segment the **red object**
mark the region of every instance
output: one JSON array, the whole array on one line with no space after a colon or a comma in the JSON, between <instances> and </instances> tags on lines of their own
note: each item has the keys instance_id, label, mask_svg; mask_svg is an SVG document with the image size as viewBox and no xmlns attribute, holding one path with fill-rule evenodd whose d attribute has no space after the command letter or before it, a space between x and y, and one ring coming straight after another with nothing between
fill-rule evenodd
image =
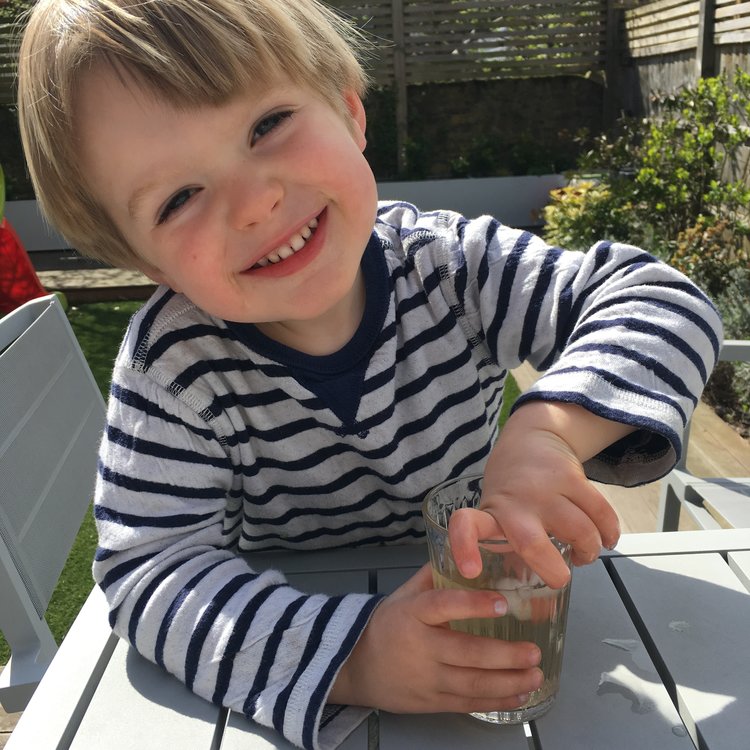
<instances>
[{"instance_id":1,"label":"red object","mask_svg":"<svg viewBox=\"0 0 750 750\"><path fill-rule=\"evenodd\" d=\"M5 217L0 224L0 315L5 315L29 300L43 296L48 293L43 287L37 275L29 257L20 240L8 221Z\"/></svg>"}]
</instances>

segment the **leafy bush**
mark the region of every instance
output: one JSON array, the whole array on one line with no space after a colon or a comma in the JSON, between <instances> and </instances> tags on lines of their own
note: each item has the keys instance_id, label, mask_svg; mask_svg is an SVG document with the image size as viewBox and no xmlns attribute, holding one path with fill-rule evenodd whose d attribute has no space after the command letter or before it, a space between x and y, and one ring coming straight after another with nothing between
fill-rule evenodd
<instances>
[{"instance_id":1,"label":"leafy bush","mask_svg":"<svg viewBox=\"0 0 750 750\"><path fill-rule=\"evenodd\" d=\"M554 191L544 213L547 240L574 249L584 249L598 239L617 239L638 244L651 250L700 284L719 306L728 338L750 338L750 182L750 75L738 70L731 80L725 76L700 80L695 86L657 100L657 114L649 119L619 121L614 135L602 135L594 139L593 146L578 161L579 174L595 173L595 178L573 178L569 187ZM720 415L750 437L750 364L721 363L709 381L704 396Z\"/></svg>"},{"instance_id":2,"label":"leafy bush","mask_svg":"<svg viewBox=\"0 0 750 750\"><path fill-rule=\"evenodd\" d=\"M731 80L725 75L700 80L697 85L658 100L658 114L649 119L621 121L614 137L604 135L595 139L593 147L579 160L579 170L600 175L597 190L589 190L576 201L565 201L566 195L554 195L544 214L548 222L547 238L557 244L574 234L573 247L586 244L574 237L607 237L640 242L667 260L693 254L701 236L709 240L709 248L718 248L717 236L732 247L725 259L741 259L744 244L750 232L749 214L748 162L742 151L750 145L750 75L738 70ZM713 264L697 264L696 270L714 272Z\"/></svg>"},{"instance_id":3,"label":"leafy bush","mask_svg":"<svg viewBox=\"0 0 750 750\"><path fill-rule=\"evenodd\" d=\"M630 196L612 183L604 183L595 178L589 179L574 179L568 186L551 191L552 202L544 209L545 231L547 239L569 249L585 250L598 240L627 238L630 242L638 242Z\"/></svg>"},{"instance_id":4,"label":"leafy bush","mask_svg":"<svg viewBox=\"0 0 750 750\"><path fill-rule=\"evenodd\" d=\"M709 295L717 299L727 291L728 277L734 274L741 274L750 265L750 251L741 231L731 225L729 220L723 218L715 221L701 215L693 226L679 233L675 249L670 256L670 262L689 277L700 280Z\"/></svg>"}]
</instances>

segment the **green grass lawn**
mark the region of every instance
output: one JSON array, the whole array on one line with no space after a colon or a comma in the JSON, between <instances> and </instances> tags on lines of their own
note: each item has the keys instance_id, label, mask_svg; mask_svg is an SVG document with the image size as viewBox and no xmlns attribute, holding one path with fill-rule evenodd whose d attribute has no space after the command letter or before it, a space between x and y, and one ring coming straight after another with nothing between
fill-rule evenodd
<instances>
[{"instance_id":1,"label":"green grass lawn","mask_svg":"<svg viewBox=\"0 0 750 750\"><path fill-rule=\"evenodd\" d=\"M71 308L68 312L70 321L99 386L105 399L108 391L112 365L129 318L141 306L139 302L89 304ZM91 566L96 545L96 534L92 513L87 513L51 600L47 615L49 626L58 644L62 640L88 595L93 585ZM509 376L506 386L506 395L499 423L504 423L511 405L518 395L518 388L513 378ZM9 656L9 648L0 633L0 666L6 664Z\"/></svg>"}]
</instances>

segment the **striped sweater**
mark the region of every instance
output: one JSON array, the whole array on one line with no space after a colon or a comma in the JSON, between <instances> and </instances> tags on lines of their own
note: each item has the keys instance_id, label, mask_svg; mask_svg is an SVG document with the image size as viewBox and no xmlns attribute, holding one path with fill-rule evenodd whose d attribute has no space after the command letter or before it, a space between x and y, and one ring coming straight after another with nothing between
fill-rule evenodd
<instances>
[{"instance_id":1,"label":"striped sweater","mask_svg":"<svg viewBox=\"0 0 750 750\"><path fill-rule=\"evenodd\" d=\"M690 281L637 248L603 241L585 253L565 252L486 216L472 221L448 212L422 213L406 203L382 204L362 265L368 287L365 315L357 333L342 350L328 357L311 357L270 341L252 326L225 322L207 315L182 296L162 286L131 322L114 367L106 430L101 447L95 510L100 539L93 573L109 599L113 629L144 655L184 681L193 692L278 730L292 742L306 748L334 748L365 715L364 709L326 706L326 694L379 600L362 592L335 598L296 592L277 571L254 572L251 552L278 548L299 549L409 542L423 538L420 503L427 489L448 478L481 470L494 441L507 371L526 361L545 373L519 401L547 399L579 403L597 414L639 427L632 437L586 463L587 474L595 480L630 485L651 481L667 473L680 454L682 432L720 349L721 325L715 308Z\"/></svg>"}]
</instances>

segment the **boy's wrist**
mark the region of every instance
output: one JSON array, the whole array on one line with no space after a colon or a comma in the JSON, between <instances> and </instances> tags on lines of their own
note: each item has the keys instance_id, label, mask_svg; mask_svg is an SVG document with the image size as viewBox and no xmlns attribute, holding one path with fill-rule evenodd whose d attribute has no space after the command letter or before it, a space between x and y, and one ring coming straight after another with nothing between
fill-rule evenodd
<instances>
[{"instance_id":1,"label":"boy's wrist","mask_svg":"<svg viewBox=\"0 0 750 750\"><path fill-rule=\"evenodd\" d=\"M577 404L563 402L535 400L522 405L511 415L503 431L518 431L523 434L530 430L542 430L553 433L567 444L581 463L589 460L614 443L637 429L631 425L607 419L596 414Z\"/></svg>"}]
</instances>

